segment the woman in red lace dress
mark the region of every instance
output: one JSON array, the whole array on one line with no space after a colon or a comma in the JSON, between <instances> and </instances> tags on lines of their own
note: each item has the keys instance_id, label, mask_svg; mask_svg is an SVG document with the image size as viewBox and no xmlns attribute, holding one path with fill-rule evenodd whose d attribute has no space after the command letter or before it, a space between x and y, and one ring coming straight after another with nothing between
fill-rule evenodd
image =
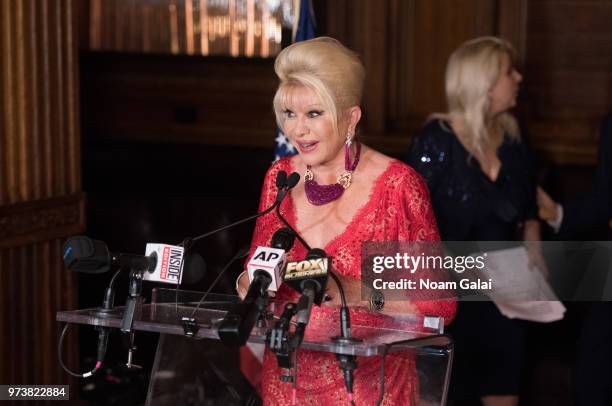
<instances>
[{"instance_id":1,"label":"woman in red lace dress","mask_svg":"<svg viewBox=\"0 0 612 406\"><path fill-rule=\"evenodd\" d=\"M278 124L300 154L275 162L267 172L264 182L260 207L265 208L272 204L276 195L275 178L279 170L302 173L302 179L282 203L280 211L311 247L322 248L333 259L332 270L341 280L351 312L352 325L384 326L392 319L386 313L411 313L443 316L448 323L455 314L455 301L388 301L376 312L368 311L368 301L361 301L360 274L362 241L434 241L439 237L426 186L420 176L410 167L371 149L355 140L355 129L361 117L360 105L365 71L356 55L332 38L318 38L292 45L281 52L276 60L275 71L281 81L273 102ZM333 354L300 350L298 356L297 400L299 404L320 405L346 404L347 394L338 362ZM387 355L385 367L385 405L415 405L418 394L418 385L413 357L403 352ZM357 405L373 405L379 397L380 357L360 358L354 376L354 400ZM280 382L275 357L268 351L264 358L262 393L265 404L291 405L292 385ZM258 219L251 247L269 245L273 233L284 226L273 213ZM336 285L330 281L327 293L333 300L313 309L311 320L339 320L339 296ZM288 256L290 260L302 260L307 251L296 241ZM298 296L285 285L278 290L277 297L295 300ZM243 296L248 286L248 277L239 277L238 291Z\"/></svg>"}]
</instances>

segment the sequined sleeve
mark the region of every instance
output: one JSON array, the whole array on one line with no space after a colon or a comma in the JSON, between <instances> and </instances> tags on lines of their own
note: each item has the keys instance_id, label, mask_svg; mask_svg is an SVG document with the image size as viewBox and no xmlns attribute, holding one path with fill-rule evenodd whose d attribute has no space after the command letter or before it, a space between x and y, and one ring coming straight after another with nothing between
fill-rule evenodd
<instances>
[{"instance_id":1,"label":"sequined sleeve","mask_svg":"<svg viewBox=\"0 0 612 406\"><path fill-rule=\"evenodd\" d=\"M445 140L451 132L447 134L442 121L435 120L430 122L415 136L409 153L406 162L423 176L431 193L434 193L439 183L440 178L444 173L448 164L448 144Z\"/></svg>"}]
</instances>

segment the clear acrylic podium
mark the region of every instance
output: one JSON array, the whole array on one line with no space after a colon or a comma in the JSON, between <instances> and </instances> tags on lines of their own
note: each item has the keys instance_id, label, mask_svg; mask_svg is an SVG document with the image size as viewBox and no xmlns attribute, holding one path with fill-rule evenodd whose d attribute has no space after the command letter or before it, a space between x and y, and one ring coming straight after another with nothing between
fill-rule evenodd
<instances>
[{"instance_id":1,"label":"clear acrylic podium","mask_svg":"<svg viewBox=\"0 0 612 406\"><path fill-rule=\"evenodd\" d=\"M243 405L258 404L258 400L248 382L241 373L238 348L228 347L221 343L216 330L226 312L239 300L236 296L209 294L201 301L203 293L159 288L153 290L151 304L141 304L134 317L133 328L135 332L141 331L158 332L160 336L150 380L146 405L164 406L169 405ZM409 315L396 317L382 329L352 323L352 336L362 340L353 344L338 344L332 338L338 335L338 323L315 324L321 321L312 320L300 350L311 350L354 355L358 357L369 357L397 351L412 351L415 357L419 382L419 405L445 405L453 356L452 340L443 333L443 320L439 317ZM95 309L57 312L57 321L115 328L120 328L123 308L119 307L103 316ZM265 344L268 330L267 326L255 326L248 342L255 344ZM186 337L181 317L194 317L199 327L194 337ZM284 304L272 299L269 305L269 316L268 325L274 324L274 316L282 311Z\"/></svg>"}]
</instances>

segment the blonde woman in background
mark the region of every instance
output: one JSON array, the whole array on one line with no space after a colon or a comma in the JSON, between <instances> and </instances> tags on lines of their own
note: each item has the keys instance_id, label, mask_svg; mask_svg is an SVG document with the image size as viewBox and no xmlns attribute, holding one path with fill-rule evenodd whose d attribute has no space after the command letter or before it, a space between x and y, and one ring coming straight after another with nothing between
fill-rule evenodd
<instances>
[{"instance_id":1,"label":"blonde woman in background","mask_svg":"<svg viewBox=\"0 0 612 406\"><path fill-rule=\"evenodd\" d=\"M446 92L448 112L433 115L415 138L407 162L424 176L430 190L431 198L442 239L448 241L491 241L540 240L540 228L537 215L535 188L527 151L521 139L517 122L509 111L515 104L522 76L514 67L515 51L507 41L493 37L482 37L468 41L455 50L448 61L446 73ZM525 347L525 325L522 321L509 319L502 315L492 302L461 302L451 332L456 342L456 352L450 396L460 405L465 401L479 399L485 405L517 405L519 400L520 380ZM530 262L542 265L541 256L535 251L530 253Z\"/></svg>"}]
</instances>

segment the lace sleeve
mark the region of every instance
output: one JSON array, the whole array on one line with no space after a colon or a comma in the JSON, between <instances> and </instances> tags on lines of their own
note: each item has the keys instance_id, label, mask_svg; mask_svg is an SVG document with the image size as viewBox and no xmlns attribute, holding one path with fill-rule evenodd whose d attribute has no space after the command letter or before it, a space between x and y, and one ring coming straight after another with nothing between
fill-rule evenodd
<instances>
[{"instance_id":1,"label":"lace sleeve","mask_svg":"<svg viewBox=\"0 0 612 406\"><path fill-rule=\"evenodd\" d=\"M399 241L439 241L440 239L436 222L427 187L422 177L411 168L408 168L403 183L400 197L404 211L399 229ZM441 290L422 292L429 299L425 300L417 300L413 302L421 314L443 316L446 325L453 319L456 311L456 302L453 296L453 292ZM420 277L424 277L434 280L445 280L446 274L440 270L422 270ZM441 254L441 252L436 252L432 254Z\"/></svg>"}]
</instances>

